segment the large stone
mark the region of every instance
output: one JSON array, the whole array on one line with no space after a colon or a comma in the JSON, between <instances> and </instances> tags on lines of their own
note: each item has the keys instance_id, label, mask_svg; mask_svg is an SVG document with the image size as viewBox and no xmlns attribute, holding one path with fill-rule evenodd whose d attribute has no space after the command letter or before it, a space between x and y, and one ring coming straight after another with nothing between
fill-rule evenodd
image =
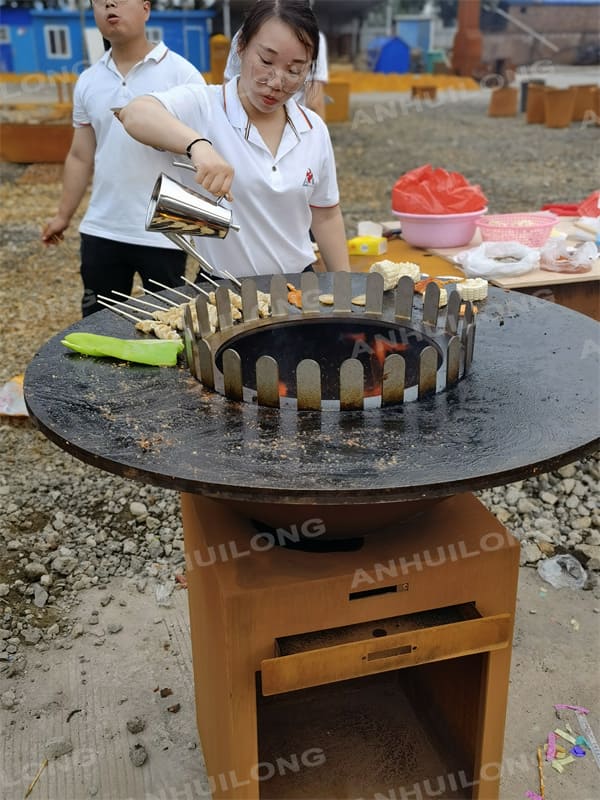
<instances>
[{"instance_id":1,"label":"large stone","mask_svg":"<svg viewBox=\"0 0 600 800\"><path fill-rule=\"evenodd\" d=\"M569 464L558 469L557 472L564 478L573 478L577 473L577 469L575 464Z\"/></svg>"},{"instance_id":2,"label":"large stone","mask_svg":"<svg viewBox=\"0 0 600 800\"><path fill-rule=\"evenodd\" d=\"M13 690L9 690L0 695L0 706L4 709L8 710L12 709L15 705L17 700L15 692Z\"/></svg>"},{"instance_id":3,"label":"large stone","mask_svg":"<svg viewBox=\"0 0 600 800\"><path fill-rule=\"evenodd\" d=\"M577 551L585 556L588 560L585 566L589 570L600 571L600 546L596 545L581 544L577 546Z\"/></svg>"},{"instance_id":4,"label":"large stone","mask_svg":"<svg viewBox=\"0 0 600 800\"><path fill-rule=\"evenodd\" d=\"M51 566L54 571L62 575L69 575L74 571L78 564L78 562L75 557L59 555L52 561Z\"/></svg>"},{"instance_id":5,"label":"large stone","mask_svg":"<svg viewBox=\"0 0 600 800\"><path fill-rule=\"evenodd\" d=\"M509 486L505 494L504 498L506 505L511 506L516 505L521 496L521 492L513 486Z\"/></svg>"},{"instance_id":6,"label":"large stone","mask_svg":"<svg viewBox=\"0 0 600 800\"><path fill-rule=\"evenodd\" d=\"M536 563L539 561L542 555L541 551L538 545L532 542L526 542L521 545L520 560L521 565Z\"/></svg>"},{"instance_id":7,"label":"large stone","mask_svg":"<svg viewBox=\"0 0 600 800\"><path fill-rule=\"evenodd\" d=\"M526 497L520 497L517 503L517 509L520 514L533 514L538 512L538 507L530 498Z\"/></svg>"},{"instance_id":8,"label":"large stone","mask_svg":"<svg viewBox=\"0 0 600 800\"><path fill-rule=\"evenodd\" d=\"M136 517L141 517L147 515L147 508L145 504L141 502L135 501L129 505L129 510L132 515Z\"/></svg>"},{"instance_id":9,"label":"large stone","mask_svg":"<svg viewBox=\"0 0 600 800\"><path fill-rule=\"evenodd\" d=\"M33 645L38 643L42 637L42 633L38 628L30 627L23 629L22 634L23 639L25 643Z\"/></svg>"},{"instance_id":10,"label":"large stone","mask_svg":"<svg viewBox=\"0 0 600 800\"><path fill-rule=\"evenodd\" d=\"M583 516L577 518L573 520L572 525L573 529L582 530L587 529L591 527L591 518L588 516Z\"/></svg>"},{"instance_id":11,"label":"large stone","mask_svg":"<svg viewBox=\"0 0 600 800\"><path fill-rule=\"evenodd\" d=\"M24 569L24 573L29 580L34 581L41 577L43 575L47 573L47 569L44 565L37 561L34 561L27 563Z\"/></svg>"}]
</instances>

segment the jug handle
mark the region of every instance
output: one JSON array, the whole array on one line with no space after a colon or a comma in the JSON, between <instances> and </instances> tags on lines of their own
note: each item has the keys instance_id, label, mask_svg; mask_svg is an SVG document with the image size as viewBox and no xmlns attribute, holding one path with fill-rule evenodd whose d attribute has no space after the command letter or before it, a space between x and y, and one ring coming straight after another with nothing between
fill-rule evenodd
<instances>
[{"instance_id":1,"label":"jug handle","mask_svg":"<svg viewBox=\"0 0 600 800\"><path fill-rule=\"evenodd\" d=\"M182 168L196 172L196 169L192 163L185 162L174 160L172 163L173 166ZM217 197L215 201L217 205L220 205L225 198L225 196Z\"/></svg>"}]
</instances>

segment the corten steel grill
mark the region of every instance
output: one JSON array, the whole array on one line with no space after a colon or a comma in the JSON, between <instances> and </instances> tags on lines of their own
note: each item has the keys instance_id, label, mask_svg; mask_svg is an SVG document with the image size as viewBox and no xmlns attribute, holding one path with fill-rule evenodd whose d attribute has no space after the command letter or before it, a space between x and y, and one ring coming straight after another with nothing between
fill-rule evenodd
<instances>
[{"instance_id":1,"label":"corten steel grill","mask_svg":"<svg viewBox=\"0 0 600 800\"><path fill-rule=\"evenodd\" d=\"M65 351L59 334L42 348L26 370L24 398L43 433L80 459L121 475L181 490L198 726L215 800L265 800L269 797L371 796L440 775L453 776L454 786L443 796L498 800L499 773L482 771L501 762L518 568L518 544L468 490L501 484L554 468L589 453L598 444L598 323L541 299L493 290L477 316L476 356L471 365L475 330L470 315L458 328L455 298L438 317L435 289L410 310L406 292L386 293L380 306L381 287L358 274L343 279L319 275L318 291L334 292L337 302L329 314L314 310L314 279L304 280L304 312L279 312L285 280L275 281L275 318L263 324L249 313L243 327L229 326L229 305L218 288L222 332L210 335L203 305L197 314L205 335L196 338L189 311L186 335L189 364L202 383L185 368L152 368L82 357ZM251 546L259 520L289 532L316 518L328 537L368 534L390 524L385 535L364 537L355 549L329 542L331 554L291 551L275 546L259 552ZM326 773L309 773L300 787L260 781L259 769L318 745L327 750ZM77 323L72 329L131 337L131 323L105 310ZM330 380L348 359L348 334L369 351L351 380ZM371 357L382 329L384 342L403 346L404 372ZM416 564L420 548L435 554L434 563L394 577L390 572L400 557ZM305 394L295 367L308 356L322 373ZM365 313L348 312L348 279L351 297L367 293ZM440 727L450 745L438 760L434 738ZM278 346L273 357L263 352L265 331ZM206 387L223 368L222 394ZM355 586L357 572L370 575L366 592ZM264 357L274 359L264 379L256 365ZM432 713L440 714L438 730L425 730ZM246 309L254 304L254 288L245 284ZM378 582L373 565L387 565L386 577ZM358 723L363 725L358 742L347 735ZM256 279L259 290L269 290L270 279ZM208 551L227 556L221 560L205 558ZM401 522L425 509L418 522ZM324 350L329 363L317 363ZM465 557L453 557L463 545ZM204 553L206 566L194 559Z\"/></svg>"},{"instance_id":2,"label":"corten steel grill","mask_svg":"<svg viewBox=\"0 0 600 800\"><path fill-rule=\"evenodd\" d=\"M231 400L253 402L272 408L287 406L303 411L333 410L356 411L410 401L453 386L468 372L472 361L475 330L474 314L470 302L465 303L463 317L459 317L461 301L458 292L452 292L442 326L438 326L440 288L434 283L428 285L422 307L413 309L414 282L406 276L390 296L392 305L383 310L383 280L379 274L367 276L364 313L352 306L351 276L348 272L333 275L333 308L326 310L319 300L322 292L317 274L302 274L302 314L298 315L288 301L288 289L283 275L271 279L270 293L272 313L266 318L259 319L259 300L254 280L245 280L240 284L243 322L233 324L229 290L225 285L216 291L218 325L215 332L209 316L209 302L206 296L197 297L195 306L198 324L194 324L191 307L184 309L184 332L187 360L192 373L208 390L216 390Z\"/></svg>"},{"instance_id":3,"label":"corten steel grill","mask_svg":"<svg viewBox=\"0 0 600 800\"><path fill-rule=\"evenodd\" d=\"M421 510L437 500L458 493L505 483L559 467L591 452L598 444L598 324L580 314L535 298L493 289L477 317L476 359L464 379L442 392L426 394L417 402L396 403L369 410L306 411L233 401L200 385L186 369L159 369L80 357L66 352L58 336L47 343L28 366L24 393L31 415L47 436L83 460L124 476L225 501L245 515L274 526L289 526L320 515L330 535L363 534ZM131 338L131 323L104 310L70 328ZM386 292L381 311L370 318L373 323L396 318L396 298ZM368 292L365 275L351 275L351 297ZM319 275L319 291L333 291L333 275ZM442 311L434 328L447 334L447 311ZM295 316L307 331L313 323L309 313ZM258 289L269 291L270 278L257 278ZM373 312L368 303L363 319Z\"/></svg>"}]
</instances>

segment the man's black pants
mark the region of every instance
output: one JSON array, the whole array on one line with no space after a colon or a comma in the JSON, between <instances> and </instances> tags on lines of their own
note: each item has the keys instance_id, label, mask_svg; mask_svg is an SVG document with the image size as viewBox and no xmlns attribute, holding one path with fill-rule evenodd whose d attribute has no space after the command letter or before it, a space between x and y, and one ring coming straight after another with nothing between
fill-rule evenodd
<instances>
[{"instance_id":1,"label":"man's black pants","mask_svg":"<svg viewBox=\"0 0 600 800\"><path fill-rule=\"evenodd\" d=\"M135 272L140 274L145 288L151 291L161 291L148 281L152 279L171 287L181 286L184 282L181 276L185 274L186 255L182 250L124 243L86 234L81 234L81 273L84 289L82 301L82 316L87 316L103 308L97 301L98 294L110 297L113 289L128 295L131 293ZM114 300L123 300L116 295Z\"/></svg>"}]
</instances>

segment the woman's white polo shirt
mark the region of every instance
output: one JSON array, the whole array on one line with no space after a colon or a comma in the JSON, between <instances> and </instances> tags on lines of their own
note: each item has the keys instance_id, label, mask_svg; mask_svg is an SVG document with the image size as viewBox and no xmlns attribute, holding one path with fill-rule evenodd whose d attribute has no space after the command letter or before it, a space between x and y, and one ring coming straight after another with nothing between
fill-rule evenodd
<instances>
[{"instance_id":1,"label":"woman's white polo shirt","mask_svg":"<svg viewBox=\"0 0 600 800\"><path fill-rule=\"evenodd\" d=\"M311 207L333 207L339 202L334 156L328 130L318 115L292 101L286 104L288 120L276 156L272 155L255 127L251 124L238 96L236 77L224 86L184 86L152 94L176 117L213 142L215 148L235 169L232 190L234 201L230 204L234 222L240 226L239 232L232 231L222 240L196 236L195 242L200 252L217 270L225 268L237 276L299 272L314 261L314 253L309 234L312 216ZM202 192L187 170L182 170L181 180Z\"/></svg>"}]
</instances>

